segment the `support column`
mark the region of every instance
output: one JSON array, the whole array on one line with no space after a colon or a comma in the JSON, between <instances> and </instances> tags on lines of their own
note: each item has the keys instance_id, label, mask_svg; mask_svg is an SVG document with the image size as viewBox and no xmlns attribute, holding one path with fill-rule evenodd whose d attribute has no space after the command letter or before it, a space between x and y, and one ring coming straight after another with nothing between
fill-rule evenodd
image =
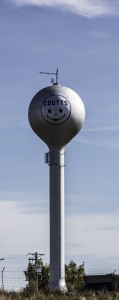
<instances>
[{"instance_id":1,"label":"support column","mask_svg":"<svg viewBox=\"0 0 119 300\"><path fill-rule=\"evenodd\" d=\"M48 154L48 161L50 168L50 289L53 290L67 291L65 280L65 276L64 245L64 149L60 150L51 150Z\"/></svg>"}]
</instances>

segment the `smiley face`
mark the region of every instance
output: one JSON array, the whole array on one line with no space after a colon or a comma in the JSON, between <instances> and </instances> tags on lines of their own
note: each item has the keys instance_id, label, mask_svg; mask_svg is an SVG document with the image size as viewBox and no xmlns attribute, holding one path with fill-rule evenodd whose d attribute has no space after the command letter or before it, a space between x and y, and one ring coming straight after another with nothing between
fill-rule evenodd
<instances>
[{"instance_id":1,"label":"smiley face","mask_svg":"<svg viewBox=\"0 0 119 300\"><path fill-rule=\"evenodd\" d=\"M71 107L69 102L64 96L58 95L51 95L43 100L41 107L41 114L44 120L49 123L54 125L58 125L63 123L69 118L71 111Z\"/></svg>"}]
</instances>

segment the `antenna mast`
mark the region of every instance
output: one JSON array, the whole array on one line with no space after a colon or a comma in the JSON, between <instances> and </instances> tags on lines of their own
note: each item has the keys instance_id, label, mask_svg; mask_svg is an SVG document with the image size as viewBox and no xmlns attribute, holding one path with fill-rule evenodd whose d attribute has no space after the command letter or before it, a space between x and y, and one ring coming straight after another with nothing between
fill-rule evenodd
<instances>
[{"instance_id":1,"label":"antenna mast","mask_svg":"<svg viewBox=\"0 0 119 300\"><path fill-rule=\"evenodd\" d=\"M53 75L57 76L56 77L56 82L54 83L54 79L53 81L51 80L54 84L57 84L58 84L58 69L57 67L56 72L40 72L40 74Z\"/></svg>"}]
</instances>

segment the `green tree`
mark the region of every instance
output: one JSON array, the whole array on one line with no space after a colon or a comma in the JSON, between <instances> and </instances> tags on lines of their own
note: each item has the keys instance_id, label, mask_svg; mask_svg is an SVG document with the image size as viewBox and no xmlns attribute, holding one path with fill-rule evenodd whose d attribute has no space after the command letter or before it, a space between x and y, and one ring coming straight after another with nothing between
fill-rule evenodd
<instances>
[{"instance_id":1,"label":"green tree","mask_svg":"<svg viewBox=\"0 0 119 300\"><path fill-rule=\"evenodd\" d=\"M26 279L26 280L28 283L26 287L29 291L31 294L36 291L36 272L35 267L30 261L26 270L24 272Z\"/></svg>"},{"instance_id":2,"label":"green tree","mask_svg":"<svg viewBox=\"0 0 119 300\"><path fill-rule=\"evenodd\" d=\"M65 265L65 276L67 287L70 290L81 290L83 288L84 284L84 276L85 272L84 268L84 264L82 264L79 266L77 266L75 262L73 261L74 260L70 261L68 265Z\"/></svg>"},{"instance_id":3,"label":"green tree","mask_svg":"<svg viewBox=\"0 0 119 300\"><path fill-rule=\"evenodd\" d=\"M38 274L38 285L39 289L43 289L48 288L49 284L49 265L45 264L46 265L43 264L41 269L41 273Z\"/></svg>"},{"instance_id":4,"label":"green tree","mask_svg":"<svg viewBox=\"0 0 119 300\"><path fill-rule=\"evenodd\" d=\"M24 271L24 273L26 277L26 281L28 281L27 288L34 291L37 290L47 288L49 284L49 266L47 264L43 264L42 258L37 261L37 266L36 266L30 262L29 263L26 271Z\"/></svg>"}]
</instances>

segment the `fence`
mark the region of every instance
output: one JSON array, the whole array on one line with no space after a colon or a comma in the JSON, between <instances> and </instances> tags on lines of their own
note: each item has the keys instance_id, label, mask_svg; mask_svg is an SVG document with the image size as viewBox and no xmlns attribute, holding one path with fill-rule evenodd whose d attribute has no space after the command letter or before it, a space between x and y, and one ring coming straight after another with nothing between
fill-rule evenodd
<instances>
[{"instance_id":1,"label":"fence","mask_svg":"<svg viewBox=\"0 0 119 300\"><path fill-rule=\"evenodd\" d=\"M5 266L0 266L0 289L8 291L18 291L26 287L27 283L25 276L24 271L26 268L23 268L23 266ZM86 271L86 275L99 275L116 274L114 275L119 274L119 269L115 270L116 269L89 269L87 270Z\"/></svg>"},{"instance_id":2,"label":"fence","mask_svg":"<svg viewBox=\"0 0 119 300\"><path fill-rule=\"evenodd\" d=\"M26 286L27 282L26 283L25 278L26 280L23 268L19 267L6 267L0 268L0 289L10 291L17 291L22 289Z\"/></svg>"}]
</instances>

